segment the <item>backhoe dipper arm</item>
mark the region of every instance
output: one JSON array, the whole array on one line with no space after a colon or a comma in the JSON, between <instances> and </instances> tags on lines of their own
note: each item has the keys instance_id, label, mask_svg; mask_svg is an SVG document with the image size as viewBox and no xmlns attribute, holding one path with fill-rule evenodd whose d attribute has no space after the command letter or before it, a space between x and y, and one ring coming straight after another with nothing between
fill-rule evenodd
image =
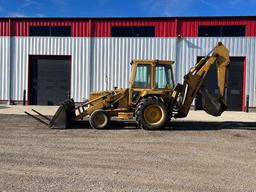
<instances>
[{"instance_id":1,"label":"backhoe dipper arm","mask_svg":"<svg viewBox=\"0 0 256 192\"><path fill-rule=\"evenodd\" d=\"M226 108L226 94L228 79L228 70L230 61L229 56L229 52L227 48L220 42L219 42L215 48L204 58L199 61L194 67L192 67L188 74L185 75L183 85L177 85L176 90L177 95L175 100L177 101L178 113L175 117L186 117L190 109L191 105L199 90L203 97L204 97L203 102L203 107L206 112L210 114L215 116L219 116ZM219 96L217 99L210 95L206 90L201 87L202 83L211 67L215 62L217 66L217 76L218 82ZM175 97L175 94L172 95Z\"/></svg>"}]
</instances>

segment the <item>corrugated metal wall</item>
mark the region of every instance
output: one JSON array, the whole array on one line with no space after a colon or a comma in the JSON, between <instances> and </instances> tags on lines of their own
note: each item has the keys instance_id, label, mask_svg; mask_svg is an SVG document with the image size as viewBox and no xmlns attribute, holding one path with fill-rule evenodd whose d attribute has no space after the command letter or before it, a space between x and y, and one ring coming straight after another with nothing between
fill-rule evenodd
<instances>
[{"instance_id":1,"label":"corrugated metal wall","mask_svg":"<svg viewBox=\"0 0 256 192\"><path fill-rule=\"evenodd\" d=\"M174 66L176 69L175 78L177 82L182 82L184 74L188 72L191 66L195 64L197 57L206 55L215 45L219 41L223 41L225 45L229 48L232 56L246 57L246 71L245 94L249 94L250 100L250 106L256 107L256 69L255 64L256 58L256 37L227 37L223 38L205 37L197 37L198 25L246 25L246 36L256 36L256 24L255 17L230 17L200 18L132 18L122 19L118 18L98 19L43 19L20 19L16 18L12 19L0 19L0 100L22 100L23 90L27 90L28 86L28 69L29 55L70 55L72 60L71 79L71 95L76 101L80 102L87 98L90 91L109 89L114 86L127 87L131 70L130 63L131 59L172 59L177 62ZM152 38L111 38L111 26L156 26L156 37ZM21 37L29 35L29 26L72 26L72 37ZM11 99L9 96L10 83L12 83L11 90ZM177 34L181 34L183 38L176 38ZM5 37L10 35L19 37Z\"/></svg>"},{"instance_id":2,"label":"corrugated metal wall","mask_svg":"<svg viewBox=\"0 0 256 192\"><path fill-rule=\"evenodd\" d=\"M133 59L154 59L175 60L175 48L176 42L175 38L93 38L92 67L92 90L100 90L113 88L114 86L123 87L128 87L131 69L130 62ZM108 82L106 85L106 77Z\"/></svg>"},{"instance_id":3,"label":"corrugated metal wall","mask_svg":"<svg viewBox=\"0 0 256 192\"><path fill-rule=\"evenodd\" d=\"M87 93L89 92L89 87L86 82L88 82L89 78L89 56L89 48L90 43L88 38L55 38L43 37L37 38L21 37L12 38L12 49L13 58L12 63L13 73L12 80L13 84L12 89L12 100L22 100L23 90L27 90L28 86L28 71L29 55L71 55L72 64L71 71L71 96L77 101L82 101L82 98L85 98Z\"/></svg>"},{"instance_id":4,"label":"corrugated metal wall","mask_svg":"<svg viewBox=\"0 0 256 192\"><path fill-rule=\"evenodd\" d=\"M256 105L256 65L255 67L256 59L256 38L244 37L226 37L218 38L210 37L208 38L184 38L180 39L178 43L177 56L178 56L177 61L178 62L176 66L177 68L178 80L177 78L178 83L183 81L183 77L196 62L197 60L197 56L204 56L215 46L217 42L222 41L226 47L230 50L230 56L237 56L246 57L246 80L245 95L249 94L250 100L249 105L255 107Z\"/></svg>"},{"instance_id":5,"label":"corrugated metal wall","mask_svg":"<svg viewBox=\"0 0 256 192\"><path fill-rule=\"evenodd\" d=\"M91 47L90 49L91 43L91 39L89 38L72 38L72 51L71 49L72 55L72 68L71 75L72 73L71 80L71 97L73 97L76 101L81 102L85 100L85 98L88 98L88 95L90 91L90 87L91 69L92 65L93 65L91 61Z\"/></svg>"},{"instance_id":6,"label":"corrugated metal wall","mask_svg":"<svg viewBox=\"0 0 256 192\"><path fill-rule=\"evenodd\" d=\"M163 59L174 60L178 63L174 65L176 69L175 78L177 82L183 82L183 77L196 62L197 56L204 56L215 46L218 41L222 41L230 50L230 56L246 56L246 94L250 94L250 107L256 107L256 69L255 65L256 57L256 38L245 37L219 38L182 38L178 39L174 38L77 38L25 37L16 37L12 39L12 96L12 100L22 100L22 96L23 90L28 88L28 61L29 55L71 55L72 60L71 79L71 95L77 102L81 102L88 97L89 92L98 90L109 89L115 86L122 87L128 87L131 68L129 63L133 59ZM1 68L1 80L0 84L1 88L0 100L6 100L8 97L8 71L8 43L8 38L0 38L0 44L3 48L0 49Z\"/></svg>"},{"instance_id":7,"label":"corrugated metal wall","mask_svg":"<svg viewBox=\"0 0 256 192\"><path fill-rule=\"evenodd\" d=\"M28 71L29 55L71 55L72 60L71 77L71 95L77 102L81 102L88 97L90 91L102 90L107 88L109 89L115 86L122 87L128 87L131 68L130 65L130 61L135 58L138 59L170 59L175 60L175 38L170 38L166 39L160 38L82 38L72 38L26 37L18 37L12 38L13 56L12 64L13 72L12 80L13 84L12 89L12 100L22 100L23 90L28 90ZM106 76L108 80L106 85Z\"/></svg>"},{"instance_id":8,"label":"corrugated metal wall","mask_svg":"<svg viewBox=\"0 0 256 192\"><path fill-rule=\"evenodd\" d=\"M8 37L0 37L0 100L8 100L9 87L10 81L9 83L10 71L9 73L10 65L10 38Z\"/></svg>"}]
</instances>

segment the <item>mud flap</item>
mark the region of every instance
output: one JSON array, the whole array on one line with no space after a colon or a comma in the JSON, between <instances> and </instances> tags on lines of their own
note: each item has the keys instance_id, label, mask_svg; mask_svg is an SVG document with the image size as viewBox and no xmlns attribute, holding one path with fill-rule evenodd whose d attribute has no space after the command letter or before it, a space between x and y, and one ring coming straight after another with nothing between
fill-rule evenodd
<instances>
[{"instance_id":1,"label":"mud flap","mask_svg":"<svg viewBox=\"0 0 256 192\"><path fill-rule=\"evenodd\" d=\"M205 112L206 112L211 115L216 116L220 116L223 112L225 109L225 107L223 103L219 100L214 97L206 90L201 89L200 92L202 95L202 106Z\"/></svg>"},{"instance_id":2,"label":"mud flap","mask_svg":"<svg viewBox=\"0 0 256 192\"><path fill-rule=\"evenodd\" d=\"M50 127L48 128L69 128L72 123L76 115L75 114L75 105L73 99L69 99L69 100L64 101L59 107L58 109L51 120L48 126Z\"/></svg>"}]
</instances>

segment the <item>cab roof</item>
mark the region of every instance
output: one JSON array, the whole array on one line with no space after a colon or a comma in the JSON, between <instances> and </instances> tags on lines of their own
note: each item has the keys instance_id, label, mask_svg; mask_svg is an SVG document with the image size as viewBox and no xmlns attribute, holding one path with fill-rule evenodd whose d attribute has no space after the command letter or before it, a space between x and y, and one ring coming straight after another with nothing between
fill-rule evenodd
<instances>
[{"instance_id":1,"label":"cab roof","mask_svg":"<svg viewBox=\"0 0 256 192\"><path fill-rule=\"evenodd\" d=\"M175 62L171 60L151 60L137 59L133 59L131 62L131 64L135 63L150 64L154 63L161 64L170 64L168 65L173 64L175 63Z\"/></svg>"}]
</instances>

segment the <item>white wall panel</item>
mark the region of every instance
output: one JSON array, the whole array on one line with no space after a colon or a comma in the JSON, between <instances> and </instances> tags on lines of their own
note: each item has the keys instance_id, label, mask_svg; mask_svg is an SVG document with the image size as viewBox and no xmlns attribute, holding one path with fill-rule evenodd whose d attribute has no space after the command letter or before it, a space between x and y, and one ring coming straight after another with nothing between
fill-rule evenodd
<instances>
[{"instance_id":1,"label":"white wall panel","mask_svg":"<svg viewBox=\"0 0 256 192\"><path fill-rule=\"evenodd\" d=\"M90 81L89 83L88 79L90 76L90 68L91 64L89 60L90 56L89 42L89 38L75 38L73 39L72 40L72 46L71 53L72 57L71 82L71 97L75 99L75 101L80 102L84 101L84 100L88 95L90 91Z\"/></svg>"},{"instance_id":2,"label":"white wall panel","mask_svg":"<svg viewBox=\"0 0 256 192\"><path fill-rule=\"evenodd\" d=\"M10 75L9 71L10 63L10 38L8 37L0 37L0 100L8 100L9 88L9 81Z\"/></svg>"},{"instance_id":3,"label":"white wall panel","mask_svg":"<svg viewBox=\"0 0 256 192\"><path fill-rule=\"evenodd\" d=\"M93 38L92 59L92 76L91 80L92 84L92 91L111 89L115 86L122 87L128 87L131 69L130 63L132 59L155 59L174 60L176 52L175 51L175 45L176 41L175 38Z\"/></svg>"},{"instance_id":4,"label":"white wall panel","mask_svg":"<svg viewBox=\"0 0 256 192\"><path fill-rule=\"evenodd\" d=\"M248 37L202 38L182 38L177 40L176 38L73 38L51 37L12 37L12 57L11 62L12 74L12 100L22 100L23 89L27 90L28 82L28 61L29 55L71 55L72 60L71 77L71 95L78 103L87 98L90 91L110 89L115 86L122 87L128 87L131 68L130 63L131 59L156 59L175 60L175 76L176 82L183 82L183 77L196 62L198 56L204 56L215 46L218 41L222 41L230 50L230 56L246 56L246 94L250 94L250 107L256 107L256 69L255 65L256 57L256 38ZM0 39L1 50L0 51L0 74L1 100L8 100L8 72L9 54L7 50L10 50L8 38L3 38Z\"/></svg>"}]
</instances>

